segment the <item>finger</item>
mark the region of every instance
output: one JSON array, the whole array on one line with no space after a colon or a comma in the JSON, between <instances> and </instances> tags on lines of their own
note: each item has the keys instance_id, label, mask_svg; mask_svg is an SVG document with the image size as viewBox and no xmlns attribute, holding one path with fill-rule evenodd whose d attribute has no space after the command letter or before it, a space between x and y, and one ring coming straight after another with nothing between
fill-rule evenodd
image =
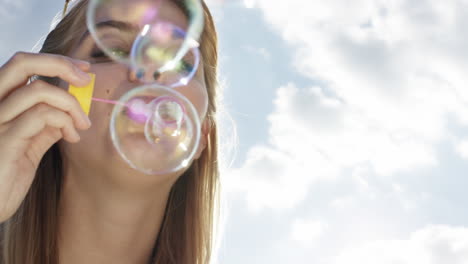
<instances>
[{"instance_id":1,"label":"finger","mask_svg":"<svg viewBox=\"0 0 468 264\"><path fill-rule=\"evenodd\" d=\"M30 76L37 75L49 77L58 77L67 82L79 87L84 86L89 83L91 79L85 71L89 70L90 66L88 62L75 60L64 56L51 54L37 54L21 52L17 52L4 66L0 67L0 100L13 89L27 82L27 81Z\"/></svg>"},{"instance_id":2,"label":"finger","mask_svg":"<svg viewBox=\"0 0 468 264\"><path fill-rule=\"evenodd\" d=\"M69 114L75 122L75 126L81 129L87 129L91 126L89 119L80 106L77 100L71 95L64 90L50 84L41 80L36 80L30 84L14 91L0 103L0 124L8 122L12 120L17 116L24 112L28 109L40 103L44 103L61 110Z\"/></svg>"},{"instance_id":3,"label":"finger","mask_svg":"<svg viewBox=\"0 0 468 264\"><path fill-rule=\"evenodd\" d=\"M63 129L53 128L55 127L45 126L47 127L38 134L30 139L29 141L25 141L24 144L27 146L30 160L35 162L33 164L38 164L44 155L51 146L63 138L67 141L71 143L76 143L76 140L71 140L64 138L64 134Z\"/></svg>"},{"instance_id":4,"label":"finger","mask_svg":"<svg viewBox=\"0 0 468 264\"><path fill-rule=\"evenodd\" d=\"M4 135L9 138L16 138L23 142L26 141L40 133L47 127L53 127L61 130L64 139L71 142L75 142L79 141L79 135L74 126L72 118L64 112L44 104L39 104L23 113L17 118L9 123L8 124L8 129Z\"/></svg>"}]
</instances>

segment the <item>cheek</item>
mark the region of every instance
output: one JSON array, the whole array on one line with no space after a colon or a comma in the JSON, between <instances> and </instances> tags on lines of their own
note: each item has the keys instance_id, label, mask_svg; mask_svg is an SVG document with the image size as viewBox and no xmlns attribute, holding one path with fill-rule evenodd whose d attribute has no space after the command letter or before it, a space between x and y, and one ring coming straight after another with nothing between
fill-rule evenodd
<instances>
[{"instance_id":1,"label":"cheek","mask_svg":"<svg viewBox=\"0 0 468 264\"><path fill-rule=\"evenodd\" d=\"M208 107L208 95L206 87L204 83L194 80L189 85L181 87L174 88L183 95L193 104L197 111L201 120L203 120L206 114Z\"/></svg>"},{"instance_id":2,"label":"cheek","mask_svg":"<svg viewBox=\"0 0 468 264\"><path fill-rule=\"evenodd\" d=\"M122 65L115 63L111 63L107 64L97 64L92 66L91 71L96 75L96 79L93 97L103 99L115 99L119 92L119 87L128 82L128 71L126 67Z\"/></svg>"},{"instance_id":3,"label":"cheek","mask_svg":"<svg viewBox=\"0 0 468 264\"><path fill-rule=\"evenodd\" d=\"M127 83L127 71L125 67L117 64L111 64L107 65L93 65L90 71L96 75L96 79L94 88L93 99L89 115L93 125L88 131L90 132L85 136L91 137L95 134L95 137L101 137L108 133L110 118L114 105L109 103L98 101L100 99L116 101L125 91L121 87Z\"/></svg>"},{"instance_id":4,"label":"cheek","mask_svg":"<svg viewBox=\"0 0 468 264\"><path fill-rule=\"evenodd\" d=\"M110 129L110 123L111 115L115 104L98 101L100 99L112 101L118 101L120 97L138 84L128 82L128 71L125 66L115 63L107 64L93 64L90 71L96 75L93 94L93 99L89 115L92 124L91 128L85 131L80 131L81 141L68 147L69 144L65 144L65 150L68 151L70 157L76 158L85 163L99 162L104 157L109 160L120 160L111 140Z\"/></svg>"}]
</instances>

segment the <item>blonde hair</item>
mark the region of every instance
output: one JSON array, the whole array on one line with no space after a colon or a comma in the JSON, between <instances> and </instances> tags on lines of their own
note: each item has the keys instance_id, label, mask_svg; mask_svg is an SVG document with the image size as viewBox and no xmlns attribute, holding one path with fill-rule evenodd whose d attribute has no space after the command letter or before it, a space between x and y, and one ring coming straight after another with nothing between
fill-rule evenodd
<instances>
[{"instance_id":1,"label":"blonde hair","mask_svg":"<svg viewBox=\"0 0 468 264\"><path fill-rule=\"evenodd\" d=\"M217 36L212 17L205 3L203 3L205 22L205 26L200 41L200 50L203 57L204 74L209 100L207 116L211 128L206 147L199 159L195 160L189 169L176 181L171 190L164 217L154 248L152 257L149 263L167 264L202 264L209 263L212 255L215 225L215 221L219 215L219 193L220 187L218 161L218 134L215 119L216 110L217 66ZM25 199L16 213L7 221L0 225L0 262L6 264L22 264L26 263L45 264L59 264L57 239L58 233L58 207L62 184L62 159L56 143L45 155L41 161L34 181ZM47 37L41 49L42 53L68 54L79 37L74 30L84 22L88 0L82 0L77 3ZM182 1L174 0L183 11L185 11ZM52 84L57 80L49 79Z\"/></svg>"}]
</instances>

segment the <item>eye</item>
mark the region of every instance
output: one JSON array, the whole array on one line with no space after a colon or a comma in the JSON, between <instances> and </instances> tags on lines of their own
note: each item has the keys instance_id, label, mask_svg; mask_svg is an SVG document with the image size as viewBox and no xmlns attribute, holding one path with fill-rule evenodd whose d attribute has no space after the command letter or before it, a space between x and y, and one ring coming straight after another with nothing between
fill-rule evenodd
<instances>
[{"instance_id":1,"label":"eye","mask_svg":"<svg viewBox=\"0 0 468 264\"><path fill-rule=\"evenodd\" d=\"M105 52L100 49L96 47L95 47L91 53L91 59L92 57L94 63L98 63L111 62L112 60ZM111 49L112 56L119 58L123 58L128 57L129 53L126 49L116 48Z\"/></svg>"},{"instance_id":2,"label":"eye","mask_svg":"<svg viewBox=\"0 0 468 264\"><path fill-rule=\"evenodd\" d=\"M154 47L147 50L147 55L150 59L155 60L155 62L165 63L171 61L169 60L173 59L174 53L170 50L162 48L158 48ZM194 69L194 65L193 65L189 62L192 58L187 56L189 58L184 58L184 59L176 63L174 68L170 71L191 73Z\"/></svg>"},{"instance_id":3,"label":"eye","mask_svg":"<svg viewBox=\"0 0 468 264\"><path fill-rule=\"evenodd\" d=\"M183 60L179 62L177 66L177 71L182 71L187 73L191 73L193 71L194 67L193 65Z\"/></svg>"}]
</instances>

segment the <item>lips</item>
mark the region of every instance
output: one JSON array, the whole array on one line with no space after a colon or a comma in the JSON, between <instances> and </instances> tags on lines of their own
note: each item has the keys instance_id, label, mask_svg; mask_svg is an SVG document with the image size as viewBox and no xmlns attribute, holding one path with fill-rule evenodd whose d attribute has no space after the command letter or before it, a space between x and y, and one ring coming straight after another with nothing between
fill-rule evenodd
<instances>
[{"instance_id":1,"label":"lips","mask_svg":"<svg viewBox=\"0 0 468 264\"><path fill-rule=\"evenodd\" d=\"M126 114L128 118L137 123L143 124L144 123L151 117L151 107L150 100L155 98L141 97L135 97L137 98L133 98L127 103Z\"/></svg>"},{"instance_id":2,"label":"lips","mask_svg":"<svg viewBox=\"0 0 468 264\"><path fill-rule=\"evenodd\" d=\"M138 122L146 122L151 116L156 110L160 118L166 123L173 123L182 120L185 112L185 107L175 98L169 96L147 97L149 96L143 97L144 96L132 98L126 105L126 109L125 114L132 120Z\"/></svg>"}]
</instances>

